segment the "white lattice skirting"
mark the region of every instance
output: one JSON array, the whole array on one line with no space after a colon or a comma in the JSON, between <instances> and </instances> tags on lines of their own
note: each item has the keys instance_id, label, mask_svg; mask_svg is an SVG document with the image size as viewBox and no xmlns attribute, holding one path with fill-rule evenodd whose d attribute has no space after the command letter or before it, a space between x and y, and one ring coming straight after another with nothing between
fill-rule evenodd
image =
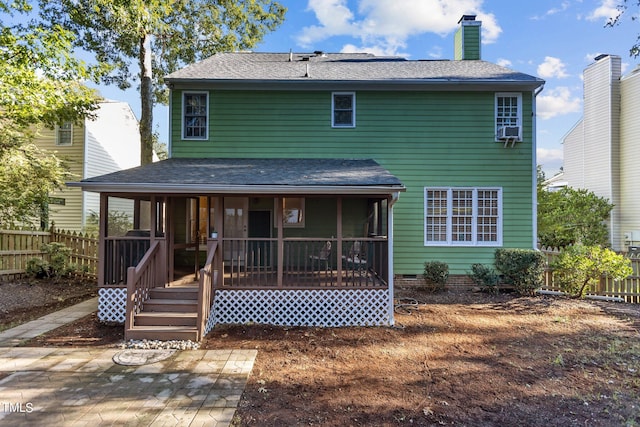
<instances>
[{"instance_id":1,"label":"white lattice skirting","mask_svg":"<svg viewBox=\"0 0 640 427\"><path fill-rule=\"evenodd\" d=\"M389 301L389 290L377 290L216 290L212 311L207 323L205 334L211 331L216 324L238 324L255 323L285 326L306 326L329 327L356 326L387 326L392 324L393 314ZM99 322L125 323L126 289L122 288L99 288L98 315Z\"/></svg>"},{"instance_id":2,"label":"white lattice skirting","mask_svg":"<svg viewBox=\"0 0 640 427\"><path fill-rule=\"evenodd\" d=\"M102 322L109 322L124 323L126 315L126 288L100 288L98 292L99 296L98 303L98 319Z\"/></svg>"},{"instance_id":3,"label":"white lattice skirting","mask_svg":"<svg viewBox=\"0 0 640 427\"><path fill-rule=\"evenodd\" d=\"M217 324L244 324L249 322L284 326L307 326L330 327L355 326L386 326L392 324L393 314L389 301L389 290L380 290L215 290L215 300L207 326L207 333Z\"/></svg>"}]
</instances>

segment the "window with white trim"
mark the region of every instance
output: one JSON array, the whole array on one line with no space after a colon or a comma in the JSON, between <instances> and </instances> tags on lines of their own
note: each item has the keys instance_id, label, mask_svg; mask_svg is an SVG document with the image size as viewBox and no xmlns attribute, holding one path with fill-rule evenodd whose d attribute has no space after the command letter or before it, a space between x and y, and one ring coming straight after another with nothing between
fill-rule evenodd
<instances>
[{"instance_id":1,"label":"window with white trim","mask_svg":"<svg viewBox=\"0 0 640 427\"><path fill-rule=\"evenodd\" d=\"M194 140L203 140L208 139L208 93L204 92L183 92L183 112L182 139Z\"/></svg>"},{"instance_id":2,"label":"window with white trim","mask_svg":"<svg viewBox=\"0 0 640 427\"><path fill-rule=\"evenodd\" d=\"M355 127L355 92L334 92L332 95L332 127L339 128L351 128Z\"/></svg>"},{"instance_id":3,"label":"window with white trim","mask_svg":"<svg viewBox=\"0 0 640 427\"><path fill-rule=\"evenodd\" d=\"M430 246L502 246L502 190L498 188L433 188L425 187L424 200L425 219L424 228L424 244Z\"/></svg>"},{"instance_id":4,"label":"window with white trim","mask_svg":"<svg viewBox=\"0 0 640 427\"><path fill-rule=\"evenodd\" d=\"M72 146L73 130L73 126L72 122L65 122L56 126L56 146Z\"/></svg>"},{"instance_id":5,"label":"window with white trim","mask_svg":"<svg viewBox=\"0 0 640 427\"><path fill-rule=\"evenodd\" d=\"M518 127L520 130L518 134L522 135L522 93L496 93L495 98L495 114L496 138L499 133L499 129L503 127Z\"/></svg>"}]
</instances>

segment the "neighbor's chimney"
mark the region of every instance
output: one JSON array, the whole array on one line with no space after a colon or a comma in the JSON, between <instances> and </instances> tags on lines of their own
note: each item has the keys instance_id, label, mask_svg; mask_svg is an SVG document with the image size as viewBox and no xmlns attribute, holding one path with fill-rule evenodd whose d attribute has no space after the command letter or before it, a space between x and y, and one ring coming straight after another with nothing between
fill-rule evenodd
<instances>
[{"instance_id":1,"label":"neighbor's chimney","mask_svg":"<svg viewBox=\"0 0 640 427\"><path fill-rule=\"evenodd\" d=\"M454 36L454 60L481 60L481 21L476 21L476 15L463 15L458 22L460 25Z\"/></svg>"}]
</instances>

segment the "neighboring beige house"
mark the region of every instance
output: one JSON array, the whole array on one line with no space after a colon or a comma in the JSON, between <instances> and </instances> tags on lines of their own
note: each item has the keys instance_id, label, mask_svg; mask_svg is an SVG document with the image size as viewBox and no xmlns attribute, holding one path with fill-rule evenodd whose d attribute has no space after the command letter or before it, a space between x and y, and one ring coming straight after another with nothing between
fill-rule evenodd
<instances>
[{"instance_id":1,"label":"neighboring beige house","mask_svg":"<svg viewBox=\"0 0 640 427\"><path fill-rule=\"evenodd\" d=\"M629 246L640 246L640 197L638 197L638 183L637 169L640 158L640 78L640 66L623 77L621 73L621 57L614 55L599 55L594 62L584 70L584 108L583 117L568 133L564 139L564 172L563 179L570 187L587 189L599 196L606 198L615 205L609 224L611 247L616 250L627 250Z\"/></svg>"},{"instance_id":2,"label":"neighboring beige house","mask_svg":"<svg viewBox=\"0 0 640 427\"><path fill-rule=\"evenodd\" d=\"M100 103L94 120L86 119L82 125L75 125L69 122L60 125L53 129L43 129L40 136L35 142L38 147L54 152L59 157L65 160L74 176L71 180L79 180L133 167L140 165L140 141L138 121L128 103L119 101L105 100ZM89 215L93 212L98 213L100 204L98 193L84 192L78 188L65 188L52 194L49 206L49 222L54 221L58 228L74 231L84 231ZM133 211L133 208L121 207L125 211Z\"/></svg>"}]
</instances>

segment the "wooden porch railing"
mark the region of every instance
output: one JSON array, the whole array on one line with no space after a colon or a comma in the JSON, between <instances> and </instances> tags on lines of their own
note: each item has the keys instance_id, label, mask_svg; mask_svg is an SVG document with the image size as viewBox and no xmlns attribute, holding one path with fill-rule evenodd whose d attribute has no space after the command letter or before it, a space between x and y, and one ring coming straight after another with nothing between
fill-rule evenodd
<instances>
[{"instance_id":1,"label":"wooden porch railing","mask_svg":"<svg viewBox=\"0 0 640 427\"><path fill-rule=\"evenodd\" d=\"M155 241L149 249L144 255L138 265L127 269L127 286L125 328L125 339L127 339L127 331L133 328L135 315L141 311L144 301L148 299L150 289L165 283L163 277L159 272L159 267L164 268L161 261L162 252L160 249L162 245L160 241Z\"/></svg>"},{"instance_id":2,"label":"wooden porch railing","mask_svg":"<svg viewBox=\"0 0 640 427\"><path fill-rule=\"evenodd\" d=\"M223 238L224 270L223 288L240 289L278 289L278 268L282 268L282 289L363 288L383 288L387 286L388 272L388 242L386 238L355 238L343 239L340 247L337 239L286 238L283 243L282 262L278 260L277 239L239 239Z\"/></svg>"},{"instance_id":3,"label":"wooden porch railing","mask_svg":"<svg viewBox=\"0 0 640 427\"><path fill-rule=\"evenodd\" d=\"M206 325L208 321L215 294L215 285L217 272L213 268L218 243L214 241L208 245L207 252L207 256L204 267L200 271L199 281L197 322L198 334L198 341L202 340L204 336Z\"/></svg>"}]
</instances>

